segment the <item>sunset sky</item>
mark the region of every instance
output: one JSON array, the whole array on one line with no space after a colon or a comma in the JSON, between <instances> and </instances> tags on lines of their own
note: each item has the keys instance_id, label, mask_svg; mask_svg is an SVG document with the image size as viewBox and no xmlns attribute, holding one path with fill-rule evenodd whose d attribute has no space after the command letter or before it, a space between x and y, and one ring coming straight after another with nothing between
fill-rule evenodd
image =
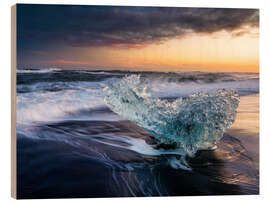
<instances>
[{"instance_id":1,"label":"sunset sky","mask_svg":"<svg viewBox=\"0 0 270 203\"><path fill-rule=\"evenodd\" d=\"M53 67L99 69L121 69L167 71L200 71L243 72L259 72L259 9L231 9L209 8L130 7L108 6L75 6L45 5L17 4L17 58L18 68L25 67Z\"/></svg>"}]
</instances>

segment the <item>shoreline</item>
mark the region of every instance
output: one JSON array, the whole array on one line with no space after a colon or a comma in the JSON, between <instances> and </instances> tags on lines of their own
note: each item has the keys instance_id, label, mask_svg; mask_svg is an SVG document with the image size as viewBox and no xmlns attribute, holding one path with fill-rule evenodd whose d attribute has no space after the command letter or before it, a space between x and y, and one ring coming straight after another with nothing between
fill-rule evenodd
<instances>
[{"instance_id":1,"label":"shoreline","mask_svg":"<svg viewBox=\"0 0 270 203\"><path fill-rule=\"evenodd\" d=\"M259 94L254 94L250 95L242 96L240 98L240 102L239 106L237 110L237 115L235 121L231 127L225 132L231 135L240 140L246 149L249 154L249 156L253 159L256 169L259 169L259 116L260 118L259 112L260 114L259 107Z\"/></svg>"}]
</instances>

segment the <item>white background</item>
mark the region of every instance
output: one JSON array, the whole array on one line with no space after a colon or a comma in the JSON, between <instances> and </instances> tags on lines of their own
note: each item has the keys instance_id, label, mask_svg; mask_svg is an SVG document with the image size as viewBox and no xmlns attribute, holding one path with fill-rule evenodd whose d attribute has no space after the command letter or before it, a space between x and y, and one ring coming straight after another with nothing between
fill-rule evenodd
<instances>
[{"instance_id":1,"label":"white background","mask_svg":"<svg viewBox=\"0 0 270 203\"><path fill-rule=\"evenodd\" d=\"M10 107L11 101L10 96L11 90L10 85L11 81L10 56L10 35L11 37L10 26L11 16L10 11L10 7L17 3L45 3L64 4L107 5L130 5L153 6L167 6L190 7L221 7L244 8L260 8L260 94L261 98L260 103L261 114L260 121L260 196L221 196L199 197L191 197L133 198L129 198L73 199L43 200L22 200L25 202L31 201L32 202L40 201L45 202L91 202L101 203L109 201L112 203L141 202L194 202L252 202L263 201L270 202L270 172L269 168L270 156L270 132L268 127L270 124L268 116L270 114L269 109L270 103L269 99L270 85L270 66L269 62L270 58L269 46L270 46L269 40L270 34L269 28L270 24L270 6L267 0L181 0L151 0L72 0L56 0L52 1L36 0L23 0L19 1L11 0L2 0L0 4L1 9L0 16L1 23L0 26L0 46L1 50L0 59L0 103L0 167L0 202L16 201L10 197L10 142L11 128Z\"/></svg>"}]
</instances>

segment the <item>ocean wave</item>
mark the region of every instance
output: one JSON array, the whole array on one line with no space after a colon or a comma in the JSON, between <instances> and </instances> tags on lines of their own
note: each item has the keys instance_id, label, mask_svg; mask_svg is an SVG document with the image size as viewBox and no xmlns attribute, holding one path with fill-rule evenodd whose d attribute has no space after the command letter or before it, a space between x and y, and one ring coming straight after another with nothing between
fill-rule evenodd
<instances>
[{"instance_id":1,"label":"ocean wave","mask_svg":"<svg viewBox=\"0 0 270 203\"><path fill-rule=\"evenodd\" d=\"M223 81L212 83L205 83L187 82L183 83L169 82L162 82L158 80L156 80L148 81L148 83L151 88L150 90L153 97L174 98L181 97L185 97L191 94L193 94L197 92L201 92L210 93L222 88L238 92L238 94L242 96L243 95L255 94L259 93L259 80L257 79L248 79L246 80L227 81Z\"/></svg>"},{"instance_id":2,"label":"ocean wave","mask_svg":"<svg viewBox=\"0 0 270 203\"><path fill-rule=\"evenodd\" d=\"M186 99L180 98L173 101L162 100L151 97L148 84L138 75L130 75L117 82L109 84L104 90L106 94L105 101L110 109L124 118L134 122L148 131L161 143L169 145L175 145L185 151L189 156L193 156L199 149L208 149L215 146L217 142L221 139L226 129L229 128L234 121L236 114L236 110L239 103L239 96L236 92L223 89L210 93L204 93L200 92L195 94L189 95Z\"/></svg>"},{"instance_id":3,"label":"ocean wave","mask_svg":"<svg viewBox=\"0 0 270 203\"><path fill-rule=\"evenodd\" d=\"M88 82L84 81L80 82L63 82L60 81L56 82L39 82L31 84L17 84L17 93L21 93L38 92L46 92L46 91L50 92L54 92L66 90L84 90L93 89L97 90L99 89L101 90L104 86L105 88L105 82L107 81L98 82L92 81L94 82ZM99 90L100 94L103 94L103 92Z\"/></svg>"},{"instance_id":4,"label":"ocean wave","mask_svg":"<svg viewBox=\"0 0 270 203\"><path fill-rule=\"evenodd\" d=\"M58 91L54 92L48 91L38 91L21 94L17 94L17 123L22 124L27 124L39 122L50 122L63 120L68 119L74 120L79 119L90 119L91 114L89 112L90 110L94 110L100 108L106 108L103 98L102 92L97 89L92 89L88 88L86 89L77 90L71 89ZM98 114L92 117L98 120ZM80 113L82 112L87 112L89 113ZM104 118L104 111L103 116Z\"/></svg>"},{"instance_id":5,"label":"ocean wave","mask_svg":"<svg viewBox=\"0 0 270 203\"><path fill-rule=\"evenodd\" d=\"M119 73L108 72L104 71L84 71L80 70L77 72L82 72L90 74L99 75L107 75L116 76L120 76L124 74Z\"/></svg>"},{"instance_id":6,"label":"ocean wave","mask_svg":"<svg viewBox=\"0 0 270 203\"><path fill-rule=\"evenodd\" d=\"M169 82L172 83L185 83L192 82L200 84L206 83L210 83L227 82L238 81L252 79L259 79L259 75L256 73L222 73L216 72L218 73L206 72L171 72L167 73L161 72L140 72L138 73L134 72L130 72L129 75L132 74L140 74L142 78L148 78L152 80L156 80L167 83Z\"/></svg>"},{"instance_id":7,"label":"ocean wave","mask_svg":"<svg viewBox=\"0 0 270 203\"><path fill-rule=\"evenodd\" d=\"M103 107L106 107L103 99L105 95L102 89L110 83L118 83L122 78L106 75L106 78L102 77L97 80L90 77L86 77L84 73L75 76L81 80L69 80L69 78L74 78L73 72L67 72L57 72L57 75L53 75L43 78L43 74L38 77L34 75L28 74L29 77L19 76L24 81L17 84L18 122L42 121L59 120L60 118L64 119L68 118L73 119L88 119L86 113L82 115L81 112L87 112L87 108L92 109ZM213 83L181 82L172 82L169 76L166 78L162 78L144 75L141 79L148 83L148 89L147 94L151 94L153 98L170 99L170 100L181 97L186 97L197 92L212 93L221 88L236 91L241 95L245 95L257 93L259 92L259 79L254 79L250 78L246 80L217 82ZM115 115L106 117L111 117L115 118ZM251 77L252 74L247 74ZM36 80L36 82L31 81ZM56 111L53 110L54 107Z\"/></svg>"},{"instance_id":8,"label":"ocean wave","mask_svg":"<svg viewBox=\"0 0 270 203\"><path fill-rule=\"evenodd\" d=\"M37 69L33 69L29 68L31 69L17 69L16 72L19 73L48 73L57 71L61 71L61 69L59 68L51 68Z\"/></svg>"}]
</instances>

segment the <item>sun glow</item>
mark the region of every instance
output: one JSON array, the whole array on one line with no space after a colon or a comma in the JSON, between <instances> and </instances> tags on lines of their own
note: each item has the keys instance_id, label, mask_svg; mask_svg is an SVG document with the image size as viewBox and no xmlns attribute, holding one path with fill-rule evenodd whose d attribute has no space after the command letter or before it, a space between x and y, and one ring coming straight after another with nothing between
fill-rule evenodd
<instances>
[{"instance_id":1,"label":"sun glow","mask_svg":"<svg viewBox=\"0 0 270 203\"><path fill-rule=\"evenodd\" d=\"M94 47L90 48L86 47L66 47L60 52L49 54L55 57L51 60L47 60L47 63L59 65L68 65L67 61L76 61L72 64L80 65L84 67L110 69L136 69L145 70L168 71L209 71L232 72L259 72L259 39L258 34L253 34L257 32L253 30L245 34L234 34L223 31L211 34L192 34L179 38L175 38L155 44L146 44L145 46L131 47ZM65 60L65 64L60 62Z\"/></svg>"}]
</instances>

